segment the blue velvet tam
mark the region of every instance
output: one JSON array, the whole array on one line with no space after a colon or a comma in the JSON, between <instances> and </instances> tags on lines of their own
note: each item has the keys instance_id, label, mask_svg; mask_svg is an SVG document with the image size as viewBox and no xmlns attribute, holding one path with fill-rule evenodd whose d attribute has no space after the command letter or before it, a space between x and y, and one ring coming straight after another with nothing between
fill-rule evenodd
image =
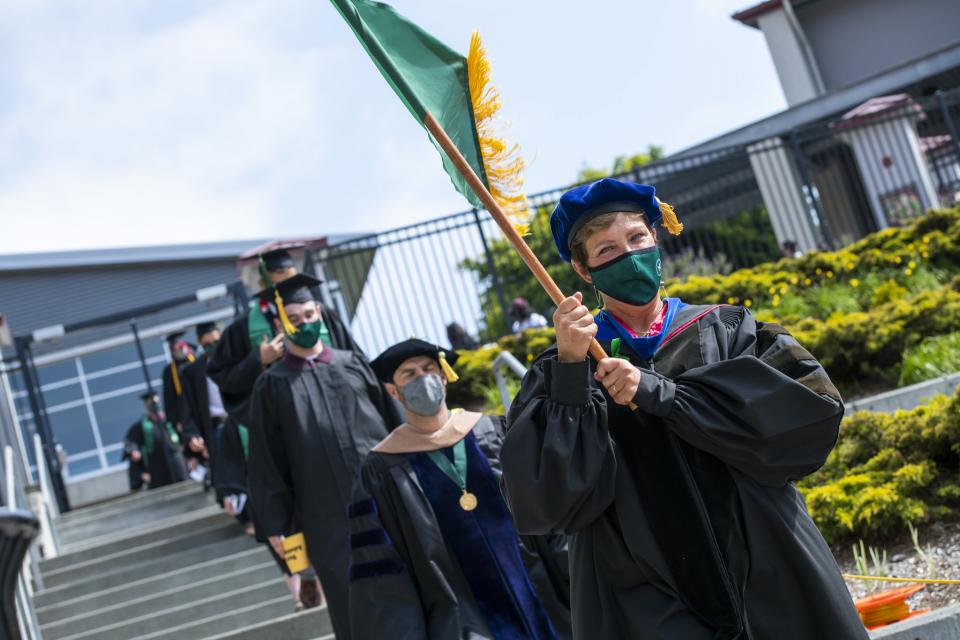
<instances>
[{"instance_id":1,"label":"blue velvet tam","mask_svg":"<svg viewBox=\"0 0 960 640\"><path fill-rule=\"evenodd\" d=\"M550 219L552 233L560 257L567 262L571 261L570 243L579 228L591 218L607 213L616 212L644 213L652 226L663 220L671 234L677 235L682 228L671 207L660 201L655 194L655 186L626 182L610 178L604 178L592 183L575 187L564 193L555 208Z\"/></svg>"}]
</instances>

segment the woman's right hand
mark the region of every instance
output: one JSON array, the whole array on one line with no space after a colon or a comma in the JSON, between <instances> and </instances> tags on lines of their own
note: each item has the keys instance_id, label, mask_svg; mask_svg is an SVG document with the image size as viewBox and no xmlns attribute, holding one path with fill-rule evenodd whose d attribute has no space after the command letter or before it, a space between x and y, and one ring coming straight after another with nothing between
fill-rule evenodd
<instances>
[{"instance_id":1,"label":"woman's right hand","mask_svg":"<svg viewBox=\"0 0 960 640\"><path fill-rule=\"evenodd\" d=\"M598 328L588 308L582 304L582 293L578 292L563 300L558 306L553 316L560 362L566 363L583 361L587 356L591 342L595 335Z\"/></svg>"}]
</instances>

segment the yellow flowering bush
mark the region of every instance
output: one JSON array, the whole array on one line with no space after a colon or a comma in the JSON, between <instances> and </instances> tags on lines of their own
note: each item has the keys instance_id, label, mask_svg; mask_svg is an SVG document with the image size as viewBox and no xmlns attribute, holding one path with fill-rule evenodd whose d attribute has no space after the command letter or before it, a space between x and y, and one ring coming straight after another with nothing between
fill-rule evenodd
<instances>
[{"instance_id":1,"label":"yellow flowering bush","mask_svg":"<svg viewBox=\"0 0 960 640\"><path fill-rule=\"evenodd\" d=\"M960 271L960 209L931 211L908 226L888 229L872 234L841 250L830 252L812 252L797 259L783 259L725 275L720 274L691 276L684 281L672 280L667 282L668 293L691 303L718 303L739 304L748 298L757 308L780 307L788 297L805 295L806 291L835 283L847 289L854 289L862 307L868 307L875 287L890 281L898 283L906 290L917 292L941 284ZM824 315L819 315L816 304L806 310L822 318L828 317L832 311L828 309ZM777 305L772 304L775 295L781 297ZM918 281L913 280L919 275L924 276Z\"/></svg>"},{"instance_id":2,"label":"yellow flowering bush","mask_svg":"<svg viewBox=\"0 0 960 640\"><path fill-rule=\"evenodd\" d=\"M829 542L837 543L859 538L873 539L902 532L906 525L947 514L960 503L960 485L957 480L960 436L960 390L952 396L941 396L913 410L884 413L859 412L843 420L838 442L824 466L799 484L811 516Z\"/></svg>"}]
</instances>

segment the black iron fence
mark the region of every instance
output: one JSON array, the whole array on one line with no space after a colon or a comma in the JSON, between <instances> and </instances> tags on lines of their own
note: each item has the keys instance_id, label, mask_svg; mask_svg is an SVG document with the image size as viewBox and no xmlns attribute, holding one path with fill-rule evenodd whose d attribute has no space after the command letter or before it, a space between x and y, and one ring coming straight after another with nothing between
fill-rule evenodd
<instances>
[{"instance_id":1,"label":"black iron fence","mask_svg":"<svg viewBox=\"0 0 960 640\"><path fill-rule=\"evenodd\" d=\"M792 243L798 252L841 247L883 227L899 225L933 207L954 205L960 192L960 89L916 100L904 95L877 98L848 113L767 139L693 156L659 160L622 175L623 179L655 185L659 196L674 206L686 227L678 238L660 233L667 277L726 272L779 258ZM510 331L507 307L513 296L527 297L534 309L549 317L553 305L525 269L486 211L468 211L334 245L315 255L317 267L327 277L327 303L337 305L370 355L411 334L446 343L446 326L455 321L474 336L490 340ZM529 196L532 232L527 240L565 292L584 286L556 256L546 218L567 186Z\"/></svg>"}]
</instances>

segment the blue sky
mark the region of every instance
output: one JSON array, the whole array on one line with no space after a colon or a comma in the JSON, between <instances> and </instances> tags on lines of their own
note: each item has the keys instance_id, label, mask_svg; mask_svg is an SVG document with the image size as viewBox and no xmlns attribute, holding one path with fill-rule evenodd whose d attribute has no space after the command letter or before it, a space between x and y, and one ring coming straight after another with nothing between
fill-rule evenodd
<instances>
[{"instance_id":1,"label":"blue sky","mask_svg":"<svg viewBox=\"0 0 960 640\"><path fill-rule=\"evenodd\" d=\"M99 0L95 2L5 0L0 6L0 253L173 243L385 229L467 208L440 168L436 153L328 2L300 0ZM529 163L526 187L532 192L564 185L584 166L608 166L615 155L641 151L651 142L675 151L784 108L785 103L761 34L728 18L751 2L739 0L484 2L397 0L393 6L451 46L465 52L472 30L479 29L493 61L494 81L502 92L510 139L519 142Z\"/></svg>"}]
</instances>

